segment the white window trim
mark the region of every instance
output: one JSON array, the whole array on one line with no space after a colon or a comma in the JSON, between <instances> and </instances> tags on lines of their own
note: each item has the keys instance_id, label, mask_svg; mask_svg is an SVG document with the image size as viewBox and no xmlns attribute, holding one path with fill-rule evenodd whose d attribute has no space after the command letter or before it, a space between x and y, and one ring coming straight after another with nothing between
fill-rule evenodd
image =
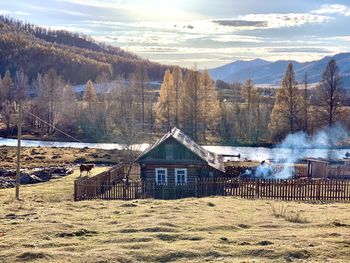
<instances>
[{"instance_id":1,"label":"white window trim","mask_svg":"<svg viewBox=\"0 0 350 263\"><path fill-rule=\"evenodd\" d=\"M168 173L167 168L156 168L155 171L155 176L156 184L158 184L158 171L165 171L165 185L167 185L168 181Z\"/></svg>"},{"instance_id":2,"label":"white window trim","mask_svg":"<svg viewBox=\"0 0 350 263\"><path fill-rule=\"evenodd\" d=\"M185 185L187 185L187 168L175 168L175 185L178 185L177 178L177 172L180 171L184 171L185 173L184 172L185 176Z\"/></svg>"}]
</instances>

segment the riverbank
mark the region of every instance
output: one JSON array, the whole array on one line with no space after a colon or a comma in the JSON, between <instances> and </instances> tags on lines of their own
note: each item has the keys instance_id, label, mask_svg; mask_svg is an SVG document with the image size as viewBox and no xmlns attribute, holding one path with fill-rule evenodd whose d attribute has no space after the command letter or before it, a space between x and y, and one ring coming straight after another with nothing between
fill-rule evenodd
<instances>
[{"instance_id":1,"label":"riverbank","mask_svg":"<svg viewBox=\"0 0 350 263\"><path fill-rule=\"evenodd\" d=\"M23 147L21 154L21 168L28 169L44 167L64 166L85 163L91 163L105 165L114 165L123 161L124 159L122 151L116 149L110 150L90 148L68 148L46 147ZM16 147L6 146L0 146L0 160L2 168L9 169L16 169Z\"/></svg>"}]
</instances>

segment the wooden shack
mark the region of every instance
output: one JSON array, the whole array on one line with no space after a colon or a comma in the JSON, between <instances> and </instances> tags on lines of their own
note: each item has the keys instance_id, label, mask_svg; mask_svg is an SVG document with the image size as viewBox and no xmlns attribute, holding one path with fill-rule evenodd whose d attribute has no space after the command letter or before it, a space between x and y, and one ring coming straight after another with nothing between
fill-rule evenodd
<instances>
[{"instance_id":1,"label":"wooden shack","mask_svg":"<svg viewBox=\"0 0 350 263\"><path fill-rule=\"evenodd\" d=\"M330 179L350 179L350 158L338 159L332 159L314 158L306 159L307 163L307 175L309 178Z\"/></svg>"},{"instance_id":2,"label":"wooden shack","mask_svg":"<svg viewBox=\"0 0 350 263\"><path fill-rule=\"evenodd\" d=\"M174 186L177 185L186 185L195 182L198 178L207 177L217 177L223 175L225 171L223 161L220 156L206 150L191 139L180 130L176 128L174 128L146 150L137 158L136 162L140 164L141 178L142 180L148 183L154 183L160 185Z\"/></svg>"}]
</instances>

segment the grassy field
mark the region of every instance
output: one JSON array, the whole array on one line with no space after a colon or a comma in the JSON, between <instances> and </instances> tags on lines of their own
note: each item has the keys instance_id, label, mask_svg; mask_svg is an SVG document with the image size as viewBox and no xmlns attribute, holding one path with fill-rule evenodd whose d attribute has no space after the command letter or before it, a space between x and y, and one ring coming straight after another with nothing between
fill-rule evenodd
<instances>
[{"instance_id":1,"label":"grassy field","mask_svg":"<svg viewBox=\"0 0 350 263\"><path fill-rule=\"evenodd\" d=\"M92 201L72 202L73 180L79 174L75 173L67 177L36 185L29 185L21 188L21 201L13 201L14 189L0 189L0 262L7 262L217 262L346 262L350 262L350 204L331 203L325 204L286 202L266 200L244 200L232 197L192 198L172 201L150 200L120 201ZM95 168L94 173L99 172L107 168Z\"/></svg>"}]
</instances>

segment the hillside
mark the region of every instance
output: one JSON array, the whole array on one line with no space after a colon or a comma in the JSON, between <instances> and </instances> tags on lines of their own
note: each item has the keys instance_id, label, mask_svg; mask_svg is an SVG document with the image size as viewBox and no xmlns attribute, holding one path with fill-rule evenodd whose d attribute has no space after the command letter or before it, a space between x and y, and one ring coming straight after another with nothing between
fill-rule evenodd
<instances>
[{"instance_id":1,"label":"hillside","mask_svg":"<svg viewBox=\"0 0 350 263\"><path fill-rule=\"evenodd\" d=\"M26 23L3 16L0 16L0 73L2 77L7 69L13 73L20 68L23 68L30 80L34 79L38 73L45 73L51 68L53 68L68 81L73 84L84 83L90 79L95 80L97 76L105 73L112 79L120 75L127 77L134 72L136 67L141 65L145 67L151 80L158 80L162 79L166 66L143 59L133 53L125 51L119 48L106 45L102 43L97 43L90 37L85 35L59 30L51 30Z\"/></svg>"},{"instance_id":2,"label":"hillside","mask_svg":"<svg viewBox=\"0 0 350 263\"><path fill-rule=\"evenodd\" d=\"M302 63L296 61L278 60L280 61L271 62L259 59L248 61L238 61L216 68L210 70L210 74L214 80L220 79L229 82L243 82L247 79L251 78L256 84L279 84L284 75L286 69L289 62L292 62L295 70L297 80L301 82L306 72L307 72L310 83L315 83L320 81L323 72L327 64L330 59L335 59L343 76L344 86L349 87L350 85L350 53L342 53L331 57L325 57L320 60Z\"/></svg>"}]
</instances>

